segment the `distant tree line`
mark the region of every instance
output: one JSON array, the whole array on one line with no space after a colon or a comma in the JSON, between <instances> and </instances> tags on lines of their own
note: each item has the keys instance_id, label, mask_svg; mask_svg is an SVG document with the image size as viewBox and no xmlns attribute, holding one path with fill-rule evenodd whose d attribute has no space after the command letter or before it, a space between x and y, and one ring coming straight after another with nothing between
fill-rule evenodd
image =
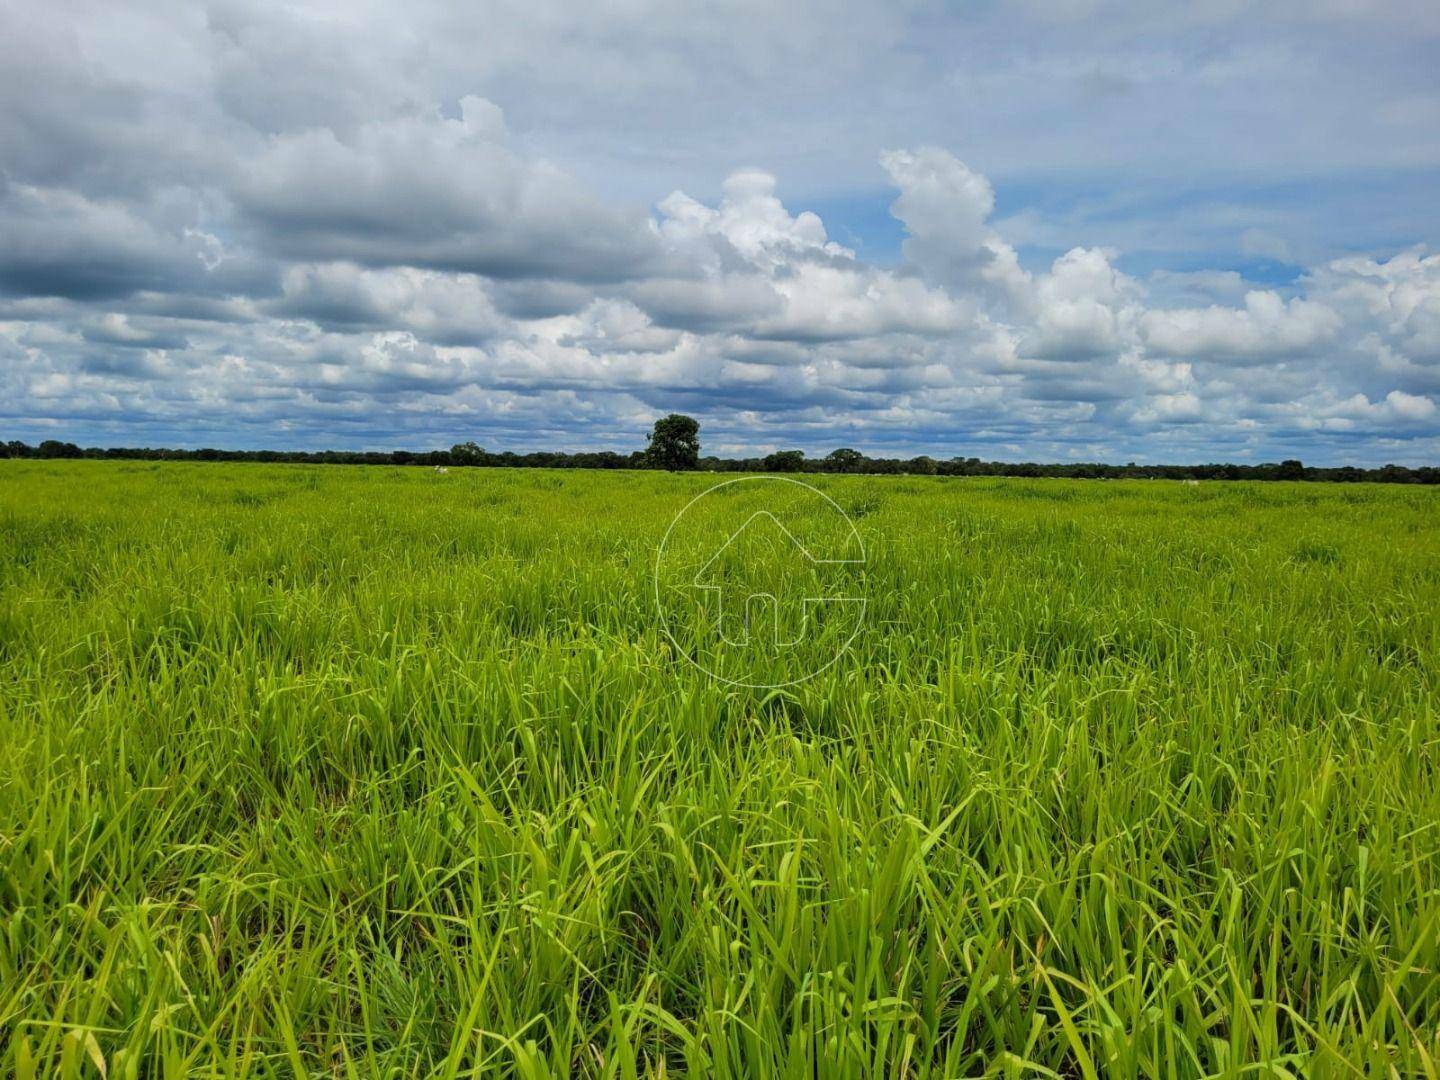
<instances>
[{"instance_id":1,"label":"distant tree line","mask_svg":"<svg viewBox=\"0 0 1440 1080\"><path fill-rule=\"evenodd\" d=\"M1284 480L1440 484L1440 467L1412 468L1391 464L1376 468L1306 466L1297 460L1249 465L1225 463L1174 465L1083 463L1018 463L985 461L973 456L938 459L927 456L907 458L870 457L850 448L840 448L821 458L809 458L801 450L786 450L759 457L739 458L699 457L698 425L692 419L674 414L657 422L647 449L625 454L609 451L567 453L544 451L525 453L487 451L470 441L430 451L306 451L80 447L73 443L48 439L33 447L21 441L0 442L0 457L46 459L114 459L168 461L212 461L509 468L604 469L660 469L760 473L829 473L995 477L1044 477L1104 479Z\"/></svg>"}]
</instances>

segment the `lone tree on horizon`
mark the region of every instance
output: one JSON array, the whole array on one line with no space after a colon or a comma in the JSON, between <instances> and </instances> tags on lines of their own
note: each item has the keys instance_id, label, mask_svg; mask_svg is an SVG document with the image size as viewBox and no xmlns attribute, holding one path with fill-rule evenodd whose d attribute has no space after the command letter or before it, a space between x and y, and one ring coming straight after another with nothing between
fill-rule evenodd
<instances>
[{"instance_id":1,"label":"lone tree on horizon","mask_svg":"<svg viewBox=\"0 0 1440 1080\"><path fill-rule=\"evenodd\" d=\"M700 444L698 435L699 423L694 418L681 414L672 413L656 421L652 432L648 437L646 459L652 467L673 471L692 470L698 466Z\"/></svg>"}]
</instances>

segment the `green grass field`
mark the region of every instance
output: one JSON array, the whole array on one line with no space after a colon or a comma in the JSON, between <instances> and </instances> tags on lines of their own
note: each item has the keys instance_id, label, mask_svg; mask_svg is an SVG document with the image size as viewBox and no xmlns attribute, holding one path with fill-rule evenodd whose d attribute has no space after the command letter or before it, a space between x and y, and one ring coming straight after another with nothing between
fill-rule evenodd
<instances>
[{"instance_id":1,"label":"green grass field","mask_svg":"<svg viewBox=\"0 0 1440 1080\"><path fill-rule=\"evenodd\" d=\"M714 476L5 460L0 479L0 1072L22 1077L276 1075L356 1077L1440 1076L1440 491L1405 487L815 477L854 520L866 546L867 622L846 656L818 677L780 692L737 688L698 672L657 625L650 571L667 524Z\"/></svg>"}]
</instances>

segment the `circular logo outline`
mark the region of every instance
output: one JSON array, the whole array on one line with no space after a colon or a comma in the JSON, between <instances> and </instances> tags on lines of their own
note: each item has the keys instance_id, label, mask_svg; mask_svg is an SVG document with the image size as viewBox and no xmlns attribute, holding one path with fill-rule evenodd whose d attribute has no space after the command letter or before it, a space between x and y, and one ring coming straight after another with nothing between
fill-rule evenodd
<instances>
[{"instance_id":1,"label":"circular logo outline","mask_svg":"<svg viewBox=\"0 0 1440 1080\"><path fill-rule=\"evenodd\" d=\"M854 628L832 657L816 669L802 676L780 683L751 683L718 674L686 651L671 631L661 596L661 564L666 547L677 524L696 503L723 488L742 483L789 483L819 496L835 510L845 522L859 547L859 559L821 561L869 564L863 538L850 517L829 494L807 483L789 476L771 475L751 475L731 478L712 485L691 498L672 519L658 545L652 575L652 582L656 613L662 631L678 653L698 670L711 678L738 688L779 690L800 684L832 668L849 649L864 627L869 596L843 599L860 601Z\"/></svg>"}]
</instances>

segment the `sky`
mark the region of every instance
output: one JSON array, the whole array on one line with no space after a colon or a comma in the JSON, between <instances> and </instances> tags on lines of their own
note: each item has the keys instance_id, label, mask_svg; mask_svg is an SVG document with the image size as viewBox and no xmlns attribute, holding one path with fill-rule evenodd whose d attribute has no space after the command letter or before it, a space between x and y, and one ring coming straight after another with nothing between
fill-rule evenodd
<instances>
[{"instance_id":1,"label":"sky","mask_svg":"<svg viewBox=\"0 0 1440 1080\"><path fill-rule=\"evenodd\" d=\"M1416 2L1022 3L443 3L379 0L326 4L0 2L0 439L65 439L88 445L319 449L426 449L472 439L488 449L639 449L654 418L675 410L699 418L706 454L854 447L872 455L1165 462L1440 463L1440 4Z\"/></svg>"}]
</instances>

